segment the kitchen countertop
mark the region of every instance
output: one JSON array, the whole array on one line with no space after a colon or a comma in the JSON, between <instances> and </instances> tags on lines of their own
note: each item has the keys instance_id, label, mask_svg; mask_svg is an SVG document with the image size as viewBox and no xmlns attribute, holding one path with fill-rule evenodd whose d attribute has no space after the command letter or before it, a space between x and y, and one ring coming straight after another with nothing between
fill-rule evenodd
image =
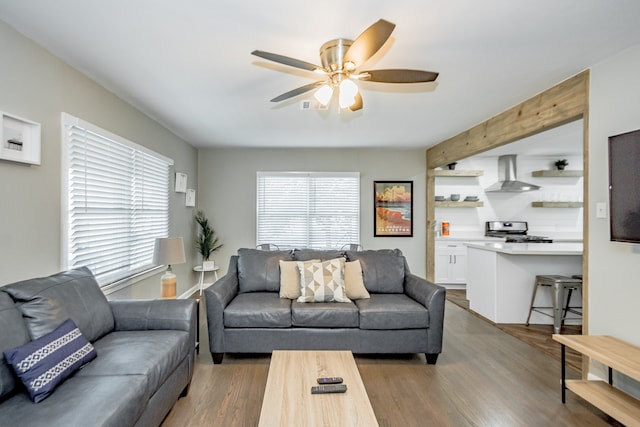
<instances>
[{"instance_id":1,"label":"kitchen countertop","mask_svg":"<svg viewBox=\"0 0 640 427\"><path fill-rule=\"evenodd\" d=\"M438 242L443 241L469 242L473 241L474 242L504 242L504 238L489 237L482 235L469 236L469 235L454 235L450 236L436 236L435 240Z\"/></svg>"},{"instance_id":2,"label":"kitchen countertop","mask_svg":"<svg viewBox=\"0 0 640 427\"><path fill-rule=\"evenodd\" d=\"M447 241L464 242L495 242L497 243L504 242L505 238L495 237L488 237L483 234L473 233L456 233L449 236L435 236L435 242ZM543 236L551 238L556 243L562 243L560 242L569 243L582 243L582 233L566 233L540 232L530 231L528 235Z\"/></svg>"},{"instance_id":3,"label":"kitchen countertop","mask_svg":"<svg viewBox=\"0 0 640 427\"><path fill-rule=\"evenodd\" d=\"M583 255L583 243L504 243L490 242L474 243L466 243L467 247L511 255Z\"/></svg>"}]
</instances>

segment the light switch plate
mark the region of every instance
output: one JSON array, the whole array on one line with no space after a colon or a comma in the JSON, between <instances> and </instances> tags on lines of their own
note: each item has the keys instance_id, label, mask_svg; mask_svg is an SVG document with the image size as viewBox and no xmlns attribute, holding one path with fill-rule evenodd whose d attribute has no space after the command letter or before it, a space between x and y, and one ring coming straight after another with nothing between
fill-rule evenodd
<instances>
[{"instance_id":1,"label":"light switch plate","mask_svg":"<svg viewBox=\"0 0 640 427\"><path fill-rule=\"evenodd\" d=\"M185 206L188 207L195 207L196 201L196 193L195 189L188 189L186 190L185 201Z\"/></svg>"},{"instance_id":2,"label":"light switch plate","mask_svg":"<svg viewBox=\"0 0 640 427\"><path fill-rule=\"evenodd\" d=\"M605 202L600 202L596 203L596 218L607 218L607 203Z\"/></svg>"}]
</instances>

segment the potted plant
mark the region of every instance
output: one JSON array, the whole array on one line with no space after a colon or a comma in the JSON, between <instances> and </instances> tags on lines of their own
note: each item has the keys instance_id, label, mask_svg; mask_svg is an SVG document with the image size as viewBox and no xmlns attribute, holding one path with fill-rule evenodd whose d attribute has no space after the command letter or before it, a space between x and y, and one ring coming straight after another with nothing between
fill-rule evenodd
<instances>
[{"instance_id":1,"label":"potted plant","mask_svg":"<svg viewBox=\"0 0 640 427\"><path fill-rule=\"evenodd\" d=\"M565 159L560 159L555 162L555 166L556 166L558 170L564 170L567 165L568 165L568 161Z\"/></svg>"},{"instance_id":2,"label":"potted plant","mask_svg":"<svg viewBox=\"0 0 640 427\"><path fill-rule=\"evenodd\" d=\"M219 239L215 235L215 231L209 224L209 222L203 211L199 210L195 214L195 219L200 228L195 241L196 247L202 257L203 265L208 261L211 254L222 247L224 245L219 243Z\"/></svg>"},{"instance_id":3,"label":"potted plant","mask_svg":"<svg viewBox=\"0 0 640 427\"><path fill-rule=\"evenodd\" d=\"M455 170L455 168L457 164L457 162L454 162L447 164L448 169L451 170Z\"/></svg>"}]
</instances>

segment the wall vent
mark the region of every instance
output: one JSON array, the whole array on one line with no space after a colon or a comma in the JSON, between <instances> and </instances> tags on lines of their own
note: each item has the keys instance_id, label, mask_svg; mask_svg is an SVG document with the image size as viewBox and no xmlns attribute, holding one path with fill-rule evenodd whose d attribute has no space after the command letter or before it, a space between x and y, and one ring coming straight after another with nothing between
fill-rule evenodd
<instances>
[{"instance_id":1,"label":"wall vent","mask_svg":"<svg viewBox=\"0 0 640 427\"><path fill-rule=\"evenodd\" d=\"M300 109L303 110L327 110L329 106L324 106L317 101L315 100L304 100L300 102Z\"/></svg>"}]
</instances>

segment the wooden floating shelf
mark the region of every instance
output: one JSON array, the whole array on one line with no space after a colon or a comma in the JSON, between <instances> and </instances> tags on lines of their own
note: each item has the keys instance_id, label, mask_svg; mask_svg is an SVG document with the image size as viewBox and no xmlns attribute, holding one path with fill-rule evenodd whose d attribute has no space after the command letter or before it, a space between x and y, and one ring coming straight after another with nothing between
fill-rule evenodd
<instances>
[{"instance_id":1,"label":"wooden floating shelf","mask_svg":"<svg viewBox=\"0 0 640 427\"><path fill-rule=\"evenodd\" d=\"M482 170L434 170L433 173L434 176L439 176L444 177L442 176L455 177L475 177L484 175Z\"/></svg>"},{"instance_id":2,"label":"wooden floating shelf","mask_svg":"<svg viewBox=\"0 0 640 427\"><path fill-rule=\"evenodd\" d=\"M435 201L435 207L440 208L468 208L481 207L485 204L481 201L456 201Z\"/></svg>"},{"instance_id":3,"label":"wooden floating shelf","mask_svg":"<svg viewBox=\"0 0 640 427\"><path fill-rule=\"evenodd\" d=\"M583 202L546 202L532 202L532 207L537 208L583 208Z\"/></svg>"},{"instance_id":4,"label":"wooden floating shelf","mask_svg":"<svg viewBox=\"0 0 640 427\"><path fill-rule=\"evenodd\" d=\"M538 171L533 171L532 174L533 177L583 177L583 170L540 170Z\"/></svg>"}]
</instances>

